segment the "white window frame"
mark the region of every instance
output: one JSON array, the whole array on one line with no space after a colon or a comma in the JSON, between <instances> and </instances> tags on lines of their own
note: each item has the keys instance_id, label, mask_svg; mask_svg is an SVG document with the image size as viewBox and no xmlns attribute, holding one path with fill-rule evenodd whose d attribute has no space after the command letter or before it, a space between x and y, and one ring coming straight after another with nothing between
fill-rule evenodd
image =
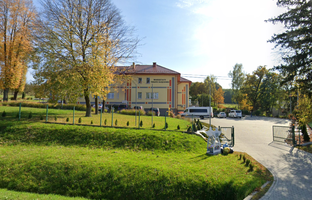
<instances>
[{"instance_id":1,"label":"white window frame","mask_svg":"<svg viewBox=\"0 0 312 200\"><path fill-rule=\"evenodd\" d=\"M152 92L146 92L146 99L153 99L151 98L156 99L158 99L159 95L158 96L158 92L154 92L152 95Z\"/></svg>"}]
</instances>

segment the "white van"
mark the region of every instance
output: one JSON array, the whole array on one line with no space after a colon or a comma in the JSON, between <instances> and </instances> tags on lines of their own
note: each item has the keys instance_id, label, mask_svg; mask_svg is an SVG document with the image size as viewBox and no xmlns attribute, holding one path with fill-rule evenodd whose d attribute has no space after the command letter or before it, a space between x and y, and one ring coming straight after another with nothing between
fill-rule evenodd
<instances>
[{"instance_id":1,"label":"white van","mask_svg":"<svg viewBox=\"0 0 312 200\"><path fill-rule=\"evenodd\" d=\"M229 117L237 118L241 118L242 116L242 111L238 110L231 110L229 114Z\"/></svg>"},{"instance_id":2,"label":"white van","mask_svg":"<svg viewBox=\"0 0 312 200\"><path fill-rule=\"evenodd\" d=\"M189 107L184 110L184 113L181 114L182 117L198 117L202 119L207 118L209 118L211 113L211 117L213 117L213 108L211 107Z\"/></svg>"}]
</instances>

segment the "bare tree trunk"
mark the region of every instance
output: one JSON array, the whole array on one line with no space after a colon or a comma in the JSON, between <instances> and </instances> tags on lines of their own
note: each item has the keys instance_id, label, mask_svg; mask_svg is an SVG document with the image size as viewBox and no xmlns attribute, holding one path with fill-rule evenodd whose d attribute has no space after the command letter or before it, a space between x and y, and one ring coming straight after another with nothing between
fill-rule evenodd
<instances>
[{"instance_id":1,"label":"bare tree trunk","mask_svg":"<svg viewBox=\"0 0 312 200\"><path fill-rule=\"evenodd\" d=\"M17 100L18 90L16 90L15 89L14 94L13 100L17 101L15 100Z\"/></svg>"},{"instance_id":2,"label":"bare tree trunk","mask_svg":"<svg viewBox=\"0 0 312 200\"><path fill-rule=\"evenodd\" d=\"M87 107L86 112L86 117L91 117L91 104L89 94L88 89L84 91L85 100L86 104L86 109Z\"/></svg>"},{"instance_id":3,"label":"bare tree trunk","mask_svg":"<svg viewBox=\"0 0 312 200\"><path fill-rule=\"evenodd\" d=\"M3 90L3 101L8 101L9 88L7 88Z\"/></svg>"},{"instance_id":4,"label":"bare tree trunk","mask_svg":"<svg viewBox=\"0 0 312 200\"><path fill-rule=\"evenodd\" d=\"M98 109L99 111L98 106L98 97L96 95L95 100L95 114L98 114Z\"/></svg>"}]
</instances>

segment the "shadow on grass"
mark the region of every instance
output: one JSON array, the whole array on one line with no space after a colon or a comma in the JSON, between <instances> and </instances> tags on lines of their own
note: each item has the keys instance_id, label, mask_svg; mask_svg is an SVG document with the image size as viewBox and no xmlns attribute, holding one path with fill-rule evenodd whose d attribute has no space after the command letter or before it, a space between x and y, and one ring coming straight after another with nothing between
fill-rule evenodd
<instances>
[{"instance_id":1,"label":"shadow on grass","mask_svg":"<svg viewBox=\"0 0 312 200\"><path fill-rule=\"evenodd\" d=\"M203 160L207 159L213 156L214 155L210 155L205 153L206 154L202 154L198 156L191 158L190 159L194 162L199 162Z\"/></svg>"}]
</instances>

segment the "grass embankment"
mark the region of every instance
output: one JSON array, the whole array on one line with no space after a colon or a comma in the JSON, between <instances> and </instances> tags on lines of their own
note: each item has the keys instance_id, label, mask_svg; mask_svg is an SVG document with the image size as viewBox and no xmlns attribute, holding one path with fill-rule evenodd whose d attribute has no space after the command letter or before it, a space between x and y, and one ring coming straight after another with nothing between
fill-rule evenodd
<instances>
[{"instance_id":1,"label":"grass embankment","mask_svg":"<svg viewBox=\"0 0 312 200\"><path fill-rule=\"evenodd\" d=\"M206 144L200 137L175 131L158 131L139 129L123 129L47 124L38 122L26 121L19 122L1 120L0 125L0 188L6 188L12 190L44 194L56 194L66 196L77 196L95 199L242 199L271 178L261 165L256 165L253 172L234 154L211 156L206 155ZM49 199L51 196L35 197L41 199ZM1 197L4 191L0 190Z\"/></svg>"},{"instance_id":2,"label":"grass embankment","mask_svg":"<svg viewBox=\"0 0 312 200\"><path fill-rule=\"evenodd\" d=\"M158 117L153 116L153 121L151 116L141 116L125 115L117 113L102 113L102 121L101 125L106 126L123 127L136 128L139 126L139 122L142 121L143 125L141 128L151 128L154 123L155 125L155 129L164 129L165 125L165 119L168 124L167 130L177 130L178 125L180 126L180 130L183 131L187 130L187 126L190 125L190 122L185 120L181 120L174 118L160 116ZM91 125L91 120L93 123L93 125L100 125L100 114L97 115L93 114L92 117L85 117L85 111L75 111L75 115L73 115L73 110L50 109L48 111L48 121L50 122L72 124L74 123L77 124ZM24 121L38 121L45 122L46 118L46 109L42 108L37 108L21 107L21 119ZM2 119L10 121L18 121L19 107L0 106L0 118L4 110L6 113L6 117ZM79 123L79 118L81 118L81 123ZM31 114L31 118L29 118L30 112ZM129 122L129 126L127 126L127 122Z\"/></svg>"}]
</instances>

